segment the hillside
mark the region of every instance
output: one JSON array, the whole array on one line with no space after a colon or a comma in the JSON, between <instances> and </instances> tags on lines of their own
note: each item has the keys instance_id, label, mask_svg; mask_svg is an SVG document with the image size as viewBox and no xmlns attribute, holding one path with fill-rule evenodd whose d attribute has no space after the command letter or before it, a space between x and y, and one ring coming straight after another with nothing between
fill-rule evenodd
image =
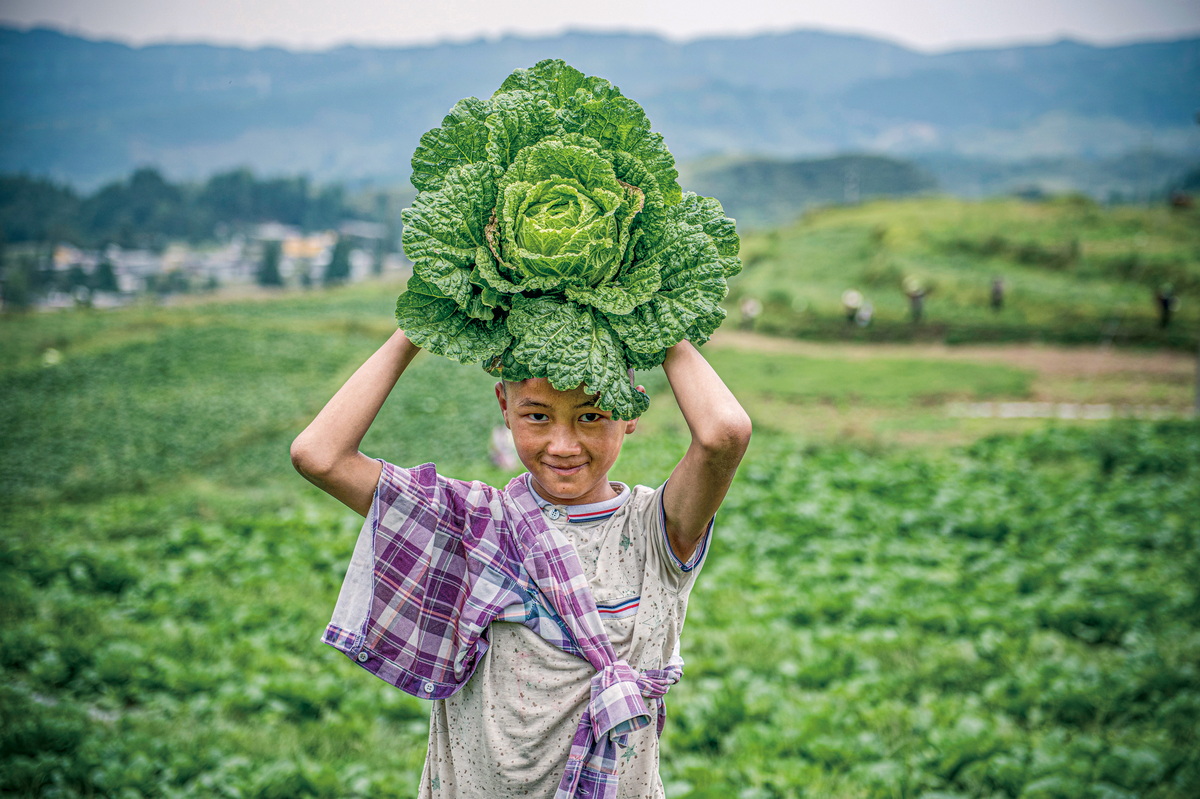
<instances>
[{"instance_id":1,"label":"hillside","mask_svg":"<svg viewBox=\"0 0 1200 799\"><path fill-rule=\"evenodd\" d=\"M1200 103L1200 39L1095 48L1076 42L928 55L879 40L810 31L676 43L645 35L573 33L538 39L518 38L407 48L344 47L318 53L189 45L128 46L76 38L51 31L0 29L0 171L25 171L91 186L151 163L175 178L194 178L246 164L265 174L304 172L315 179L405 181L416 140L461 96L489 94L512 69L559 56L585 71L606 76L643 105L680 162L724 152L795 159L865 151L892 155L947 154L985 161L1064 157L1094 159L1146 148L1196 160L1198 149L1192 116Z\"/></svg>"},{"instance_id":2,"label":"hillside","mask_svg":"<svg viewBox=\"0 0 1200 799\"><path fill-rule=\"evenodd\" d=\"M1200 224L1196 210L1104 208L1079 197L1032 203L1013 199L972 202L935 197L814 210L792 224L743 236L744 272L731 282L731 308L737 321L741 302L752 297L764 307L751 326L761 332L807 338L877 341L929 340L956 343L1039 341L1087 345L1164 345L1194 352L1200 328L1200 261ZM842 298L847 289L858 291L873 310L869 326L848 322ZM1154 293L1169 283L1176 307L1167 328L1161 328ZM911 278L925 291L918 322L904 287ZM991 307L991 286L995 279L1002 280L1002 307Z\"/></svg>"}]
</instances>

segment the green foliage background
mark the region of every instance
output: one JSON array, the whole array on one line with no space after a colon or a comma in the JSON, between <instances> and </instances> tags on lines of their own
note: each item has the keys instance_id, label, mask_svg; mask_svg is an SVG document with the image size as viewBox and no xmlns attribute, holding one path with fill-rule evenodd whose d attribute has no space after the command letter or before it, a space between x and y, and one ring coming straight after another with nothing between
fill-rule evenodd
<instances>
[{"instance_id":1,"label":"green foliage background","mask_svg":"<svg viewBox=\"0 0 1200 799\"><path fill-rule=\"evenodd\" d=\"M411 200L411 191L376 191L365 189L350 193L341 184L315 185L305 176L258 178L246 167L217 173L202 182L170 182L156 168L142 167L132 172L128 178L112 181L89 193L81 194L70 186L22 174L0 175L0 231L5 242L68 243L99 249L109 244L159 249L173 241L210 242L218 238L219 227L230 233L264 222L276 222L308 230L335 228L348 217L397 225L399 202Z\"/></svg>"},{"instance_id":2,"label":"green foliage background","mask_svg":"<svg viewBox=\"0 0 1200 799\"><path fill-rule=\"evenodd\" d=\"M686 677L671 693L662 772L671 797L1192 797L1200 790L1200 429L1194 421L1049 427L1024 437L998 436L962 448L925 451L819 443L765 420L719 519L717 536L693 599L685 639ZM0 794L20 796L275 797L412 796L424 755L428 706L383 685L319 642L361 521L291 472L287 445L343 380L388 335L396 286L375 284L276 300L0 318L0 660ZM407 465L435 459L447 474L504 481L486 459L487 431L497 418L486 374L423 356L398 387L363 446L365 452ZM1028 386L1022 372L919 361L867 368L879 381L805 382L805 363L711 351L738 391L769 390L825 402L923 405L953 395L1020 395ZM655 405L617 464L620 480L653 483L662 480L686 444L686 430L672 414L661 373L646 374Z\"/></svg>"}]
</instances>

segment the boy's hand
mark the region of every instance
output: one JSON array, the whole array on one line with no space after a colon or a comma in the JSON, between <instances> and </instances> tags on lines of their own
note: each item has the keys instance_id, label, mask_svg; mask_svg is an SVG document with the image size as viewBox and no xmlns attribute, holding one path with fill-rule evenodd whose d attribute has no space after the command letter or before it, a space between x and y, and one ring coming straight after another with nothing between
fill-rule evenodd
<instances>
[{"instance_id":1,"label":"boy's hand","mask_svg":"<svg viewBox=\"0 0 1200 799\"><path fill-rule=\"evenodd\" d=\"M689 341L683 341L668 350L663 366L678 405L691 432L691 443L683 458L675 468L665 490L663 499L668 537L675 555L684 562L690 559L724 498L748 445L752 430L751 420L717 374Z\"/></svg>"},{"instance_id":2,"label":"boy's hand","mask_svg":"<svg viewBox=\"0 0 1200 799\"><path fill-rule=\"evenodd\" d=\"M291 444L291 457L294 467L308 480L365 517L369 511L382 467L379 462L361 453L358 447L394 385L420 349L398 329L351 377L326 405L313 421Z\"/></svg>"}]
</instances>

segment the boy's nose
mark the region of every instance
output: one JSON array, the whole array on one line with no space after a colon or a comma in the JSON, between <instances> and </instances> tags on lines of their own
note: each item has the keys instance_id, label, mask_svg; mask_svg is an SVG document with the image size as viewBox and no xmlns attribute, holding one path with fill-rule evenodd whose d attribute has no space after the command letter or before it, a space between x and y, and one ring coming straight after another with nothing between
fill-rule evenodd
<instances>
[{"instance_id":1,"label":"boy's nose","mask_svg":"<svg viewBox=\"0 0 1200 799\"><path fill-rule=\"evenodd\" d=\"M581 446L577 438L569 428L564 426L553 429L547 449L550 454L557 455L569 455L576 454L581 451Z\"/></svg>"}]
</instances>

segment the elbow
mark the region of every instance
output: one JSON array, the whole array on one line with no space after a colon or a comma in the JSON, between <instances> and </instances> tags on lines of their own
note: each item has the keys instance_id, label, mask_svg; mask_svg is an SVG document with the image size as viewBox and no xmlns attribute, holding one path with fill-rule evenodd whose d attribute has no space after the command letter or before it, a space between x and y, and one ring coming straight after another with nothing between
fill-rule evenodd
<instances>
[{"instance_id":1,"label":"elbow","mask_svg":"<svg viewBox=\"0 0 1200 799\"><path fill-rule=\"evenodd\" d=\"M712 456L735 463L740 462L748 447L752 433L752 423L749 416L739 407L736 411L728 413L718 420L698 443Z\"/></svg>"},{"instance_id":2,"label":"elbow","mask_svg":"<svg viewBox=\"0 0 1200 799\"><path fill-rule=\"evenodd\" d=\"M729 434L729 439L732 449L736 451L736 456L739 461L747 450L753 432L751 420L747 414L739 409L738 418L730 425Z\"/></svg>"},{"instance_id":3,"label":"elbow","mask_svg":"<svg viewBox=\"0 0 1200 799\"><path fill-rule=\"evenodd\" d=\"M292 442L290 449L291 463L298 473L311 481L319 481L323 475L328 475L332 470L333 464L330 458L323 457L320 449L312 445L303 433Z\"/></svg>"}]
</instances>

